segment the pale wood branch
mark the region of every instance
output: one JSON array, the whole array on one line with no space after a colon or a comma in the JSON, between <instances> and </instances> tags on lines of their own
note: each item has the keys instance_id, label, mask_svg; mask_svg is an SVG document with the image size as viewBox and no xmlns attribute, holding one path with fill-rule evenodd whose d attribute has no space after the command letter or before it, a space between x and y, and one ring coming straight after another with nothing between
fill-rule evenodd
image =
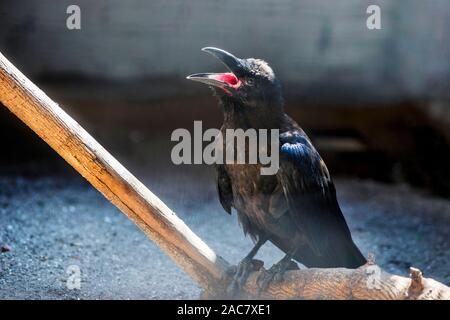
<instances>
[{"instance_id":1,"label":"pale wood branch","mask_svg":"<svg viewBox=\"0 0 450 320\"><path fill-rule=\"evenodd\" d=\"M129 218L196 282L206 291L205 298L222 295L228 280L226 273L229 264L219 256L185 225L183 221L126 169L74 120L5 58L0 53L0 101L4 105L36 133L110 201L116 206ZM287 299L297 298L308 299L324 298L329 299L422 299L426 298L441 299L449 299L450 288L431 279L424 279L413 270L413 284L410 279L381 272L379 288L369 289L367 282L370 276L367 272L369 265L356 270L342 269L312 269L287 272L284 282L272 285L259 297ZM244 289L247 298L257 297L258 287L256 279L261 269L251 275Z\"/></svg>"},{"instance_id":2,"label":"pale wood branch","mask_svg":"<svg viewBox=\"0 0 450 320\"><path fill-rule=\"evenodd\" d=\"M407 278L391 274L384 271L376 265L366 265L356 269L347 269L343 268L323 269L314 268L294 271L289 271L285 274L283 282L271 285L267 291L258 296L253 295L258 289L257 278L260 272L255 272L250 278L246 285L245 292L250 293L247 297L252 298L277 299L332 299L347 300L351 299L360 300L429 300L433 299L440 300L450 300L450 288L432 279L418 277L414 275L417 269L411 268L412 278ZM418 282L420 288L416 289Z\"/></svg>"}]
</instances>

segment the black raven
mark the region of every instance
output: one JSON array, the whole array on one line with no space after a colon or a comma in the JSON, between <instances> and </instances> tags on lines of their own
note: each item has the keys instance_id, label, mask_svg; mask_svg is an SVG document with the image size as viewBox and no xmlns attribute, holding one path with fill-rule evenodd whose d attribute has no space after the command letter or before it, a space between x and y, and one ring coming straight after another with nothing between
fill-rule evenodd
<instances>
[{"instance_id":1,"label":"black raven","mask_svg":"<svg viewBox=\"0 0 450 320\"><path fill-rule=\"evenodd\" d=\"M367 262L353 241L348 227L337 201L335 188L325 164L305 133L283 110L283 98L280 84L269 65L263 60L251 58L241 59L221 49L210 47L201 49L217 58L229 69L224 73L199 73L188 76L187 79L204 83L210 86L218 98L220 106L224 114L222 133L227 129L280 129L279 149L280 162L278 172L274 175L261 175L260 164L216 164L219 196L223 208L230 214L234 207L245 234L249 234L256 245L237 267L234 283L245 281L250 263L259 249L268 240L287 254L286 256L269 270L269 278L263 281L266 285L273 279L278 279L286 269L291 267L294 259L308 267L336 267L357 268Z\"/></svg>"}]
</instances>

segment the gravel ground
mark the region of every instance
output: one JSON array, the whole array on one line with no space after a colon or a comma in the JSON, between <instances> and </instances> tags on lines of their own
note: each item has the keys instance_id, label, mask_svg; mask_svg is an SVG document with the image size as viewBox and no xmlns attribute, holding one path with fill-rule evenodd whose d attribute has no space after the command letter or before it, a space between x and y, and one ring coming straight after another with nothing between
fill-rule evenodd
<instances>
[{"instance_id":1,"label":"gravel ground","mask_svg":"<svg viewBox=\"0 0 450 320\"><path fill-rule=\"evenodd\" d=\"M131 222L96 191L80 178L48 177L31 179L18 177L0 177L0 244L5 252L0 253L0 299L197 299L201 290ZM404 185L386 185L369 181L347 180L337 180L338 195L356 242L365 254L374 251L378 263L389 272L407 275L409 265L419 267L426 276L450 285L450 272L448 266L450 259L450 200L433 197ZM148 179L144 181L164 201L202 238L215 250L232 263L236 263L251 248L251 241L243 236L234 216L230 217L220 208L211 176L182 176L175 179ZM79 266L81 273L81 290L69 290L66 285L68 277L67 268L72 265ZM274 247L267 244L258 255L268 266L283 255Z\"/></svg>"}]
</instances>

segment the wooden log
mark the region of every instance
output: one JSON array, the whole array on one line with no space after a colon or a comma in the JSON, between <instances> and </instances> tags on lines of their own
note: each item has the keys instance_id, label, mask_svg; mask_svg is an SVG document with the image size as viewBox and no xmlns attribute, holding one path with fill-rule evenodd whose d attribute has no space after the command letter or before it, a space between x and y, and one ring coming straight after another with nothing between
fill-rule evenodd
<instances>
[{"instance_id":1,"label":"wooden log","mask_svg":"<svg viewBox=\"0 0 450 320\"><path fill-rule=\"evenodd\" d=\"M379 266L368 264L356 269L336 268L332 269L314 268L296 271L287 271L282 282L273 284L258 297L253 294L259 290L258 281L259 273L263 271L253 273L245 287L246 297L251 298L274 299L316 299L339 300L450 300L450 288L432 279L422 277L420 270L411 267L411 278L402 277L385 272Z\"/></svg>"},{"instance_id":2,"label":"wooden log","mask_svg":"<svg viewBox=\"0 0 450 320\"><path fill-rule=\"evenodd\" d=\"M0 52L0 101L4 105L45 141L98 190L134 222L201 287L206 291L204 297L224 297L226 284L230 281L226 271L229 264L219 256L185 225L183 221L126 169L74 120L16 68ZM242 294L246 297L274 298L281 299L315 299L319 298L334 299L450 299L450 288L431 279L424 279L419 271L413 270L411 279L389 274L379 270L379 277L372 283L374 265L370 264L355 270L345 269L309 269L288 272L282 282L271 284L268 289L260 294L257 279L263 269L257 270L250 275Z\"/></svg>"}]
</instances>

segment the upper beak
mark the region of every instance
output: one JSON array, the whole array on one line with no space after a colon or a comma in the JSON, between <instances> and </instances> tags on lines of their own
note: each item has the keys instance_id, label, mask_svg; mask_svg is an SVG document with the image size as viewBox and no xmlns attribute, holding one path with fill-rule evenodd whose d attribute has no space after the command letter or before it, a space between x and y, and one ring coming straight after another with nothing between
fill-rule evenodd
<instances>
[{"instance_id":1,"label":"upper beak","mask_svg":"<svg viewBox=\"0 0 450 320\"><path fill-rule=\"evenodd\" d=\"M200 49L203 51L208 53L212 55L222 62L227 68L237 76L238 76L242 73L243 69L242 60L236 57L230 53L224 50L218 48L212 47L207 47Z\"/></svg>"},{"instance_id":2,"label":"upper beak","mask_svg":"<svg viewBox=\"0 0 450 320\"><path fill-rule=\"evenodd\" d=\"M204 83L210 85L218 87L231 89L233 86L231 82L226 80L233 76L237 79L231 79L235 81L239 81L239 77L243 72L244 69L242 60L236 57L230 53L224 50L218 48L210 47L206 47L201 50L214 56L223 63L232 74L228 73L229 77L227 77L227 73L199 73L193 74L188 76L187 79Z\"/></svg>"}]
</instances>

